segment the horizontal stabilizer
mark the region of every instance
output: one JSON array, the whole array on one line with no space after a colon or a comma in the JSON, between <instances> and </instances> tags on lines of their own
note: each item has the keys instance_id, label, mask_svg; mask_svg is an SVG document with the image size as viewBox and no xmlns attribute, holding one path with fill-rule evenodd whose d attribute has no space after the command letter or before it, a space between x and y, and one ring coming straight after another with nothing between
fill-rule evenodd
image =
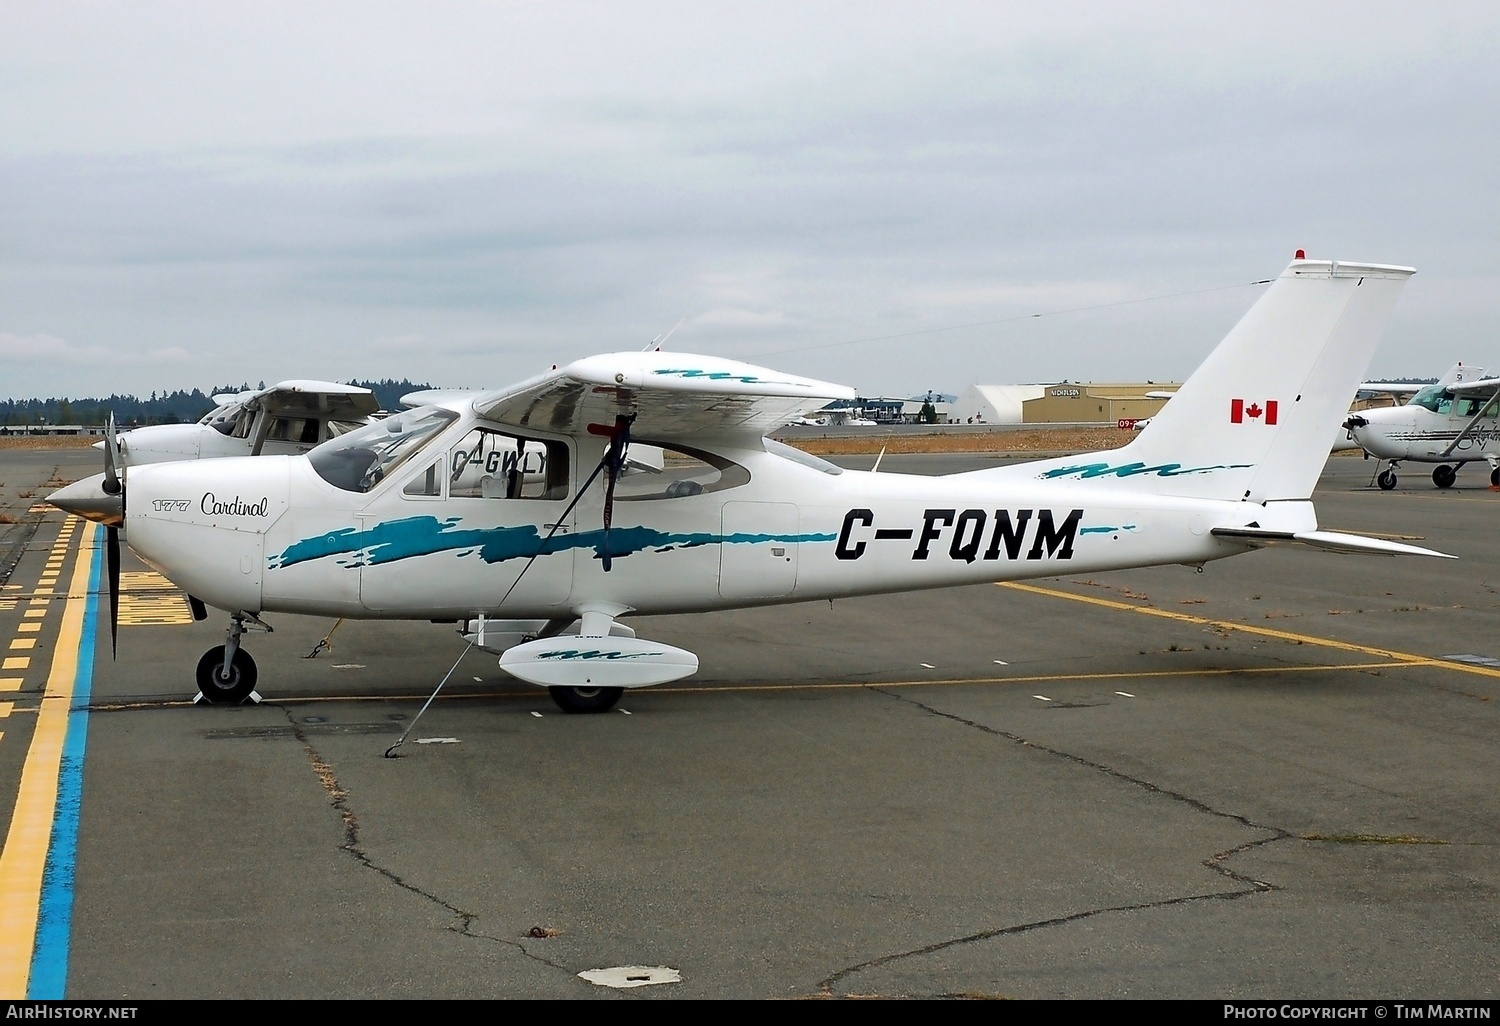
<instances>
[{"instance_id":1,"label":"horizontal stabilizer","mask_svg":"<svg viewBox=\"0 0 1500 1026\"><path fill-rule=\"evenodd\" d=\"M1250 527L1214 528L1211 533L1215 536L1242 542L1253 547L1263 547L1275 544L1298 543L1333 552L1396 555L1415 555L1445 558L1458 558L1452 555L1429 549L1383 539L1330 531L1313 531L1289 532Z\"/></svg>"},{"instance_id":2,"label":"horizontal stabilizer","mask_svg":"<svg viewBox=\"0 0 1500 1026\"><path fill-rule=\"evenodd\" d=\"M510 648L502 656L499 663L501 669L527 682L547 687L603 688L608 687L633 688L660 684L685 677L697 671L699 663L695 654L672 646L634 638L560 636L533 641Z\"/></svg>"}]
</instances>

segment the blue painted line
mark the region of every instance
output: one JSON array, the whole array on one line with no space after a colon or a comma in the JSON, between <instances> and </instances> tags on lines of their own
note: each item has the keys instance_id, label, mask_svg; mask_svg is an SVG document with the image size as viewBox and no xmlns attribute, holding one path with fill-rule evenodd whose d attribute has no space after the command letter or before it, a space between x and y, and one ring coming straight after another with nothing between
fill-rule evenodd
<instances>
[{"instance_id":1,"label":"blue painted line","mask_svg":"<svg viewBox=\"0 0 1500 1026\"><path fill-rule=\"evenodd\" d=\"M72 703L60 767L56 811L40 895L38 924L28 985L27 1000L62 1000L65 996L69 956L78 833L82 796L83 771L97 624L98 597L103 551L102 545L94 551L80 640Z\"/></svg>"}]
</instances>

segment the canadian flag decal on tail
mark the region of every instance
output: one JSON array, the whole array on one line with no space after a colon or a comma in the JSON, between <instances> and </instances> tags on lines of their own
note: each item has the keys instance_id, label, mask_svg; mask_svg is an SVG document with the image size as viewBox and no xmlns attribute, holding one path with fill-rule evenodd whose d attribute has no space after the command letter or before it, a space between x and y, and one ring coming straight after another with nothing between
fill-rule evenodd
<instances>
[{"instance_id":1,"label":"canadian flag decal on tail","mask_svg":"<svg viewBox=\"0 0 1500 1026\"><path fill-rule=\"evenodd\" d=\"M1266 400L1263 406L1257 402L1236 398L1231 401L1230 421L1235 424L1245 423L1247 419L1252 423L1262 423L1266 425L1276 425L1278 417L1278 400Z\"/></svg>"}]
</instances>

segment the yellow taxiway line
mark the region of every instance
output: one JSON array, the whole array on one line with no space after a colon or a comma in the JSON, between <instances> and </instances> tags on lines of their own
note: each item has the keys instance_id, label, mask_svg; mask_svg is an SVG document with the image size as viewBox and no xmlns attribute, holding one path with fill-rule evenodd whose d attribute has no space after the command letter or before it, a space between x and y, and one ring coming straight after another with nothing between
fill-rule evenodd
<instances>
[{"instance_id":1,"label":"yellow taxiway line","mask_svg":"<svg viewBox=\"0 0 1500 1026\"><path fill-rule=\"evenodd\" d=\"M0 999L20 1000L26 997L39 915L43 876L53 829L63 751L67 733L89 589L93 553L100 529L95 524L87 539L79 545L49 674L41 700L32 743L25 762L11 824L0 859Z\"/></svg>"},{"instance_id":2,"label":"yellow taxiway line","mask_svg":"<svg viewBox=\"0 0 1500 1026\"><path fill-rule=\"evenodd\" d=\"M1091 596L1080 595L1062 590L1015 582L1000 582L999 587L1189 623L1296 643L1325 647L1388 659L1395 663L1416 666L1439 666L1446 669L1500 679L1500 669L1369 646L1311 635L1306 635L1234 621L1214 619Z\"/></svg>"}]
</instances>

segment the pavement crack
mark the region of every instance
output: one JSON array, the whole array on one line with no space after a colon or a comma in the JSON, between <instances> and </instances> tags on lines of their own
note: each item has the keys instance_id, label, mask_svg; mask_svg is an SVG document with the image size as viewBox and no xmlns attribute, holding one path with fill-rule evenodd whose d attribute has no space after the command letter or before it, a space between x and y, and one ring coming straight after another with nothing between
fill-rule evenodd
<instances>
[{"instance_id":1,"label":"pavement crack","mask_svg":"<svg viewBox=\"0 0 1500 1026\"><path fill-rule=\"evenodd\" d=\"M945 712L905 694L876 687L869 688L874 691L916 707L930 714L1053 756L1110 776L1122 782L1150 793L1185 805L1204 814L1230 820L1251 829L1268 831L1273 835L1251 845L1292 837L1291 833L1280 828L1255 822L1243 815L1216 809L1201 800L1118 770L1099 762L1033 741L1021 735L984 724L949 712ZM1255 882L1224 870L1231 878L1248 883ZM1232 854L1239 849L1234 849L1224 855Z\"/></svg>"},{"instance_id":2,"label":"pavement crack","mask_svg":"<svg viewBox=\"0 0 1500 1026\"><path fill-rule=\"evenodd\" d=\"M1240 886L1234 890L1178 896L1151 901L1087 909L1057 917L989 929L870 959L839 970L818 983L821 996L833 996L833 989L853 974L957 947L1074 923L1106 914L1137 912L1210 901L1229 901L1276 890L1275 885L1234 871L1226 864L1233 856L1270 843L1296 838L1289 830L1254 822L1244 815L1216 809L1200 800L1086 758L1026 739L1020 735L934 708L907 695L872 686L871 690L914 706L930 714L1107 775L1119 781L1213 817L1230 820L1252 830L1267 831L1267 835L1213 854L1201 864Z\"/></svg>"},{"instance_id":3,"label":"pavement crack","mask_svg":"<svg viewBox=\"0 0 1500 1026\"><path fill-rule=\"evenodd\" d=\"M1174 897L1154 901L1089 909L1063 916L986 930L904 951L888 954L846 967L828 976L818 984L820 996L833 996L833 990L843 980L859 972L889 965L907 959L925 956L945 950L1007 936L1018 935L1046 928L1066 925L1102 915L1150 910L1208 901L1227 901L1274 889L1271 885L1257 882L1256 886L1230 892L1218 892ZM1266 843L1275 838L1268 838L1229 850L1216 857L1227 857L1247 848Z\"/></svg>"},{"instance_id":4,"label":"pavement crack","mask_svg":"<svg viewBox=\"0 0 1500 1026\"><path fill-rule=\"evenodd\" d=\"M331 764L324 759L289 709L278 705L288 720L292 734L302 746L316 778L327 794L331 805L341 818L344 837L339 849L351 857L361 866L377 874L390 883L439 907L454 917L455 923L446 929L464 937L495 943L512 949L524 956L552 968L568 971L567 967L539 955L520 942L478 931L475 926L478 915L412 883L394 871L376 862L361 844L359 819L350 802L349 793L340 782Z\"/></svg>"}]
</instances>

